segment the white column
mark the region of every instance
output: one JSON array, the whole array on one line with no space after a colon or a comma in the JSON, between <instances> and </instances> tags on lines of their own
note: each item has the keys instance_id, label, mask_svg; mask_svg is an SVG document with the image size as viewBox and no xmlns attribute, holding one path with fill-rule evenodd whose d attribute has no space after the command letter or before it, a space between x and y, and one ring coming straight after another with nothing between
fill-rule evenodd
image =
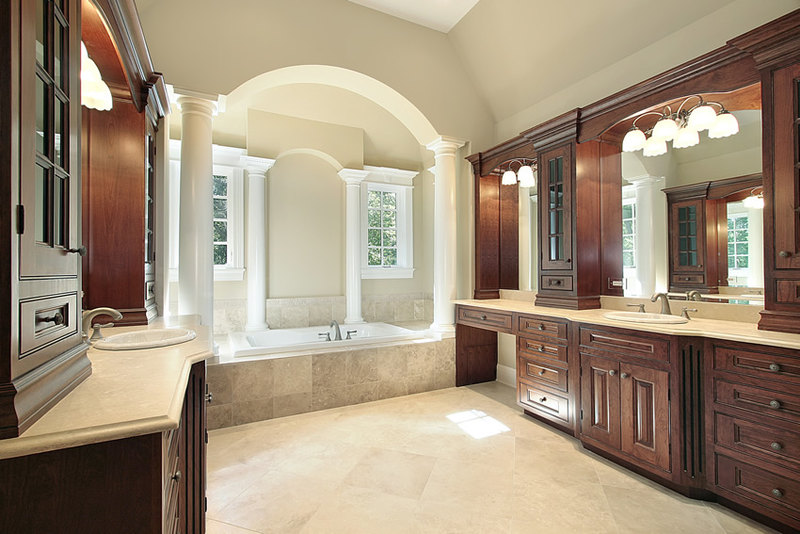
<instances>
[{"instance_id":1,"label":"white column","mask_svg":"<svg viewBox=\"0 0 800 534\"><path fill-rule=\"evenodd\" d=\"M518 241L518 262L519 290L528 291L532 290L531 281L532 277L531 266L531 244L532 240L531 229L530 189L529 187L518 187L519 191L518 209L519 215L519 221L518 226L519 230Z\"/></svg>"},{"instance_id":2,"label":"white column","mask_svg":"<svg viewBox=\"0 0 800 534\"><path fill-rule=\"evenodd\" d=\"M748 261L749 267L749 274L747 283L748 287L763 288L765 283L764 280L764 272L763 223L763 209L747 209L749 237Z\"/></svg>"},{"instance_id":3,"label":"white column","mask_svg":"<svg viewBox=\"0 0 800 534\"><path fill-rule=\"evenodd\" d=\"M665 196L661 191L664 185L664 177L643 176L625 179L636 186L636 272L640 287L639 296L648 296L660 291L666 290L666 282L664 265L667 260L666 253L662 245L666 239L666 217Z\"/></svg>"},{"instance_id":4,"label":"white column","mask_svg":"<svg viewBox=\"0 0 800 534\"><path fill-rule=\"evenodd\" d=\"M214 102L192 96L180 96L178 101L182 114L181 170L180 177L179 304L179 314L200 314L202 324L207 325L213 330L213 248L212 225L213 216L212 201L212 116L216 106Z\"/></svg>"},{"instance_id":5,"label":"white column","mask_svg":"<svg viewBox=\"0 0 800 534\"><path fill-rule=\"evenodd\" d=\"M457 249L456 198L456 152L466 141L448 137L440 137L426 146L435 154L434 232L433 263L434 285L433 289L434 311L434 320L431 326L431 330L442 333L454 332L455 308L457 274L456 259Z\"/></svg>"},{"instance_id":6,"label":"white column","mask_svg":"<svg viewBox=\"0 0 800 534\"><path fill-rule=\"evenodd\" d=\"M265 196L266 174L275 162L275 160L248 156L243 156L240 163L248 172L247 210L246 233L247 305L247 319L245 329L249 331L267 330L268 326L266 322L266 300L267 296L266 275L266 214L267 210Z\"/></svg>"},{"instance_id":7,"label":"white column","mask_svg":"<svg viewBox=\"0 0 800 534\"><path fill-rule=\"evenodd\" d=\"M346 185L346 270L345 274L346 282L345 294L346 300L346 316L344 320L345 324L363 323L362 310L361 271L362 262L361 257L361 183L369 175L369 171L352 169L343 169L338 173Z\"/></svg>"}]
</instances>

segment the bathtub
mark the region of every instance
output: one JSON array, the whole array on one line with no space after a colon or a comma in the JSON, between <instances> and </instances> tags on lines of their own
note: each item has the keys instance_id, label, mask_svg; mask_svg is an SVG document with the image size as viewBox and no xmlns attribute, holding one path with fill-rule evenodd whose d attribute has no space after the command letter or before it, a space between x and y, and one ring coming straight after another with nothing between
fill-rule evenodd
<instances>
[{"instance_id":1,"label":"bathtub","mask_svg":"<svg viewBox=\"0 0 800 534\"><path fill-rule=\"evenodd\" d=\"M346 337L348 331L357 331L348 339L328 341L318 334L331 332L331 338L334 338L334 328L323 326L271 330L249 333L234 333L229 335L231 354L234 358L259 356L264 357L283 357L292 352L306 353L345 350L352 347L390 343L407 340L422 339L427 337L427 330L412 330L385 323L365 323L352 325L340 325L342 337Z\"/></svg>"}]
</instances>

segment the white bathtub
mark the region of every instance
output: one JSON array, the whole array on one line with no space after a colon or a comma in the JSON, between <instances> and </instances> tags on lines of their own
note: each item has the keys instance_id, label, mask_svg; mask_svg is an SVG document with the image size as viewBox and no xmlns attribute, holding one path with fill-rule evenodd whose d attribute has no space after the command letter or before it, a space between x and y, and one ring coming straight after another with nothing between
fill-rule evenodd
<instances>
[{"instance_id":1,"label":"white bathtub","mask_svg":"<svg viewBox=\"0 0 800 534\"><path fill-rule=\"evenodd\" d=\"M354 325L340 325L342 341L327 341L320 333L330 333L333 340L335 328L323 326L272 330L250 333L235 333L228 335L232 357L251 357L255 356L274 357L282 357L291 352L320 352L342 350L352 347L388 343L406 340L421 339L427 337L427 331L412 330L384 323L367 323ZM350 340L344 339L349 331L354 331Z\"/></svg>"}]
</instances>

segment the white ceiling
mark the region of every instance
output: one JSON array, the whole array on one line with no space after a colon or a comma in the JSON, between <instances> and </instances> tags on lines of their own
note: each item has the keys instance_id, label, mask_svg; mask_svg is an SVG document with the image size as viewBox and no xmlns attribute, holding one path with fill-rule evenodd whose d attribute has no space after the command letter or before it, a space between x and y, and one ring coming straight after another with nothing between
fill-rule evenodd
<instances>
[{"instance_id":1,"label":"white ceiling","mask_svg":"<svg viewBox=\"0 0 800 534\"><path fill-rule=\"evenodd\" d=\"M354 3L442 32L447 34L480 0L348 0Z\"/></svg>"}]
</instances>

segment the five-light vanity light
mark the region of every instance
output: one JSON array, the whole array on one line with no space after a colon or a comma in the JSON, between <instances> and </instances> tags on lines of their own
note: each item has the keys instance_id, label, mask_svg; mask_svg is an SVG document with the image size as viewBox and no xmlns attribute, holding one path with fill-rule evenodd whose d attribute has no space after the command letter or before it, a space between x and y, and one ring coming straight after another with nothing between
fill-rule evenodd
<instances>
[{"instance_id":1,"label":"five-light vanity light","mask_svg":"<svg viewBox=\"0 0 800 534\"><path fill-rule=\"evenodd\" d=\"M738 133L739 127L737 119L718 102L706 101L699 95L692 95L684 100L674 114L669 104L660 112L645 112L634 119L632 126L623 139L622 150L626 152L633 152L642 149L644 156L649 157L661 155L667 152L667 142L672 141L673 149L685 148L697 145L700 141L699 131L708 130L708 138L724 138ZM636 123L640 118L655 115L660 117L650 130L641 130ZM686 103L695 98L700 101L686 109Z\"/></svg>"},{"instance_id":2,"label":"five-light vanity light","mask_svg":"<svg viewBox=\"0 0 800 534\"><path fill-rule=\"evenodd\" d=\"M508 167L502 175L501 185L514 185L518 183L520 187L535 187L537 174L537 164L536 160L522 159L514 159L507 163ZM512 168L515 163L519 165L516 172Z\"/></svg>"}]
</instances>

